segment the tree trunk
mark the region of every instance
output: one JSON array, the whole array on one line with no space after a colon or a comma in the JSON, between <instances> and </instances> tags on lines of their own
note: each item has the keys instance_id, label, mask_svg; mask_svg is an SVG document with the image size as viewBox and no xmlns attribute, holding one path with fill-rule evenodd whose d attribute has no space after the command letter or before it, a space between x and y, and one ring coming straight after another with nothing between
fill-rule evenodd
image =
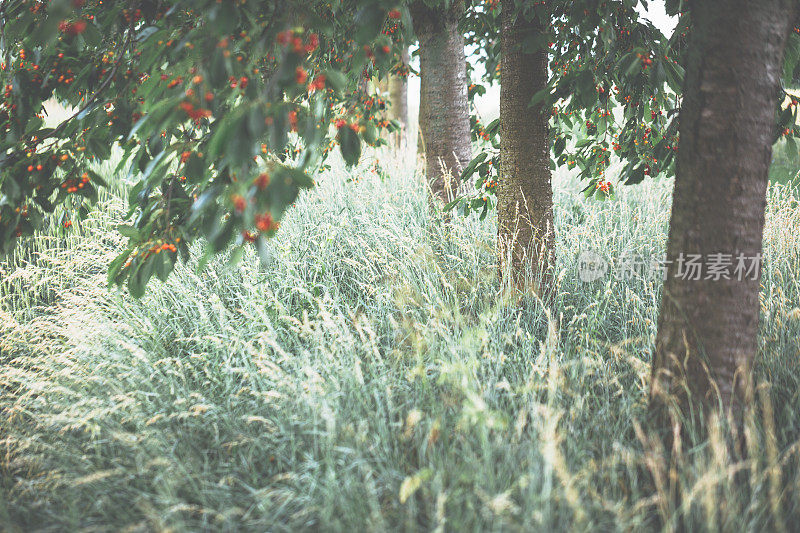
<instances>
[{"instance_id":1,"label":"tree trunk","mask_svg":"<svg viewBox=\"0 0 800 533\"><path fill-rule=\"evenodd\" d=\"M390 105L390 117L398 121L401 126L401 130L396 134L395 139L396 144L399 148L403 143L403 139L407 136L408 112L408 93L407 70L410 61L408 48L404 48L402 54L401 59L405 72L399 75L391 75L388 80L388 89Z\"/></svg>"},{"instance_id":2,"label":"tree trunk","mask_svg":"<svg viewBox=\"0 0 800 533\"><path fill-rule=\"evenodd\" d=\"M681 414L689 416L692 405L706 411L720 406L729 413L738 414L751 395L750 375L756 353L759 315L760 262L765 214L768 172L775 129L775 114L785 45L793 19L789 0L734 0L722 2L692 2L693 23L680 117L680 141L667 253L668 266L652 368L650 402L660 422L666 422L667 406L677 406ZM699 277L688 265L698 254L702 268ZM756 273L741 270L756 265Z\"/></svg>"},{"instance_id":3,"label":"tree trunk","mask_svg":"<svg viewBox=\"0 0 800 533\"><path fill-rule=\"evenodd\" d=\"M550 115L541 104L533 107L529 105L533 95L546 87L548 81L547 50L528 53L520 49L521 39L542 31L539 20L528 21L514 13L514 1L502 0L500 121L501 127L500 176L497 188L498 239L497 244L498 262L501 279L507 275L515 288L525 291L532 290L541 295L548 292L554 255L553 207L550 164L549 121Z\"/></svg>"},{"instance_id":4,"label":"tree trunk","mask_svg":"<svg viewBox=\"0 0 800 533\"><path fill-rule=\"evenodd\" d=\"M456 0L447 10L430 8L423 2L415 2L411 7L414 28L419 41L421 86L419 119L420 141L425 154L427 179L434 199L449 202L455 195L461 170L468 164L471 158L471 146L464 38L458 27L459 16L464 12L463 0Z\"/></svg>"},{"instance_id":5,"label":"tree trunk","mask_svg":"<svg viewBox=\"0 0 800 533\"><path fill-rule=\"evenodd\" d=\"M373 82L378 93L383 94L388 93L389 89L389 76L378 79L373 81Z\"/></svg>"}]
</instances>

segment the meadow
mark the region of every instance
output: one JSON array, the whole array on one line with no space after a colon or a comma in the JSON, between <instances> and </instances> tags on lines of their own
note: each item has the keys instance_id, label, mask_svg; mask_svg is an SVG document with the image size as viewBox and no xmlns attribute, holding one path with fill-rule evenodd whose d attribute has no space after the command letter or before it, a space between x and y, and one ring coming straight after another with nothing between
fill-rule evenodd
<instances>
[{"instance_id":1,"label":"meadow","mask_svg":"<svg viewBox=\"0 0 800 533\"><path fill-rule=\"evenodd\" d=\"M707 438L684 437L668 461L648 423L647 394L661 288L659 279L637 276L581 282L576 257L590 248L611 261L634 253L646 258L663 256L671 193L671 179L622 188L612 201L584 199L570 174L556 175L557 295L549 308L531 296L520 301L498 285L494 221L455 217L450 225L429 212L420 176L412 172L414 154L373 153L352 172L336 166L318 178L319 186L292 207L264 262L251 250L235 267L218 258L198 272L199 247L166 283L153 281L141 301L105 287L106 266L125 243L114 229L125 212L125 182L115 179L87 220L66 232L55 223L0 265L0 530L13 531L292 531L318 529L341 531L430 530L440 531L643 530L792 530L800 516L800 195L792 185L772 184L768 200L757 391L738 454L723 423L711 423Z\"/></svg>"}]
</instances>

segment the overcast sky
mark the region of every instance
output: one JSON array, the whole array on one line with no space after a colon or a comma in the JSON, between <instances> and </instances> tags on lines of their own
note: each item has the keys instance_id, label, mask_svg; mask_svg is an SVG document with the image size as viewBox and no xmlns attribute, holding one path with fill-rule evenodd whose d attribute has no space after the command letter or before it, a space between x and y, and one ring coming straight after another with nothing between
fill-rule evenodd
<instances>
[{"instance_id":1,"label":"overcast sky","mask_svg":"<svg viewBox=\"0 0 800 533\"><path fill-rule=\"evenodd\" d=\"M643 16L649 20L667 36L671 36L677 22L677 17L670 17L665 14L665 1L652 1L648 3L648 9L645 10L639 6L639 11Z\"/></svg>"}]
</instances>

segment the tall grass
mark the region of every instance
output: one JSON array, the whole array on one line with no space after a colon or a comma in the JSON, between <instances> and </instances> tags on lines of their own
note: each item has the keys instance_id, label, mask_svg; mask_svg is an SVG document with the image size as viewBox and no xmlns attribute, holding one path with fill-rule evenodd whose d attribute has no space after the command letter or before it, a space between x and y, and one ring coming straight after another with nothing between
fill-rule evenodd
<instances>
[{"instance_id":1,"label":"tall grass","mask_svg":"<svg viewBox=\"0 0 800 533\"><path fill-rule=\"evenodd\" d=\"M195 261L179 268L166 283L153 282L140 302L105 288L104 267L123 244L111 228L123 213L122 188L106 193L87 221L69 235L55 227L25 244L12 260L0 264L0 521L8 530L175 531L414 530L639 530L687 526L693 530L792 529L799 517L800 361L800 210L793 190L776 184L770 190L763 285L759 394L746 430L747 455L730 450L722 425L712 427L708 440L687 443L668 461L647 426L647 389L660 291L659 281L639 277L580 282L575 256L588 247L613 260L630 253L660 258L665 246L671 183L662 180L624 189L613 201L584 200L568 175L556 179L557 298L549 310L533 299L520 305L499 292L494 253L495 222L460 218L447 227L428 215L421 180L407 170L412 162L383 154L383 178L364 165L350 176L340 167L319 178L320 186L293 206L263 265L252 252L234 269L220 258L198 274Z\"/></svg>"}]
</instances>

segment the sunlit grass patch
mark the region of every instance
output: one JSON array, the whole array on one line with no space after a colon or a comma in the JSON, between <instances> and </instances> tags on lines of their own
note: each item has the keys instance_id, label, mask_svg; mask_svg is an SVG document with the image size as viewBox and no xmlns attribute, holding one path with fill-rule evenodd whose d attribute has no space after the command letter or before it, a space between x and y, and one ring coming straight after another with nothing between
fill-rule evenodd
<instances>
[{"instance_id":1,"label":"sunlit grass patch","mask_svg":"<svg viewBox=\"0 0 800 533\"><path fill-rule=\"evenodd\" d=\"M756 402L766 424L749 426L747 459L732 454L722 430L695 446L686 440L680 473L664 457L645 420L650 357L656 329L660 284L642 277L580 282L575 258L589 247L611 261L627 253L660 257L665 245L671 183L662 180L620 190L616 200L584 200L569 176L557 177L558 295L549 312L533 299L521 306L501 296L496 275L493 222L459 218L448 228L429 215L419 178L407 171L409 161L382 157L383 179L363 165L354 184L340 167L320 177L318 190L302 197L291 210L263 263L251 252L233 269L221 258L197 273L196 257L164 283L154 281L140 302L105 288L105 266L124 243L111 228L123 215L122 185L103 195L98 209L68 234L56 227L25 245L10 262L0 264L0 436L2 440L0 522L22 529L178 530L435 529L447 530L640 529L683 523L694 529L752 529L790 526L799 515L797 362L800 358L800 242L794 230L800 221L796 192L776 185L770 190L762 300L760 377L764 382Z\"/></svg>"}]
</instances>

